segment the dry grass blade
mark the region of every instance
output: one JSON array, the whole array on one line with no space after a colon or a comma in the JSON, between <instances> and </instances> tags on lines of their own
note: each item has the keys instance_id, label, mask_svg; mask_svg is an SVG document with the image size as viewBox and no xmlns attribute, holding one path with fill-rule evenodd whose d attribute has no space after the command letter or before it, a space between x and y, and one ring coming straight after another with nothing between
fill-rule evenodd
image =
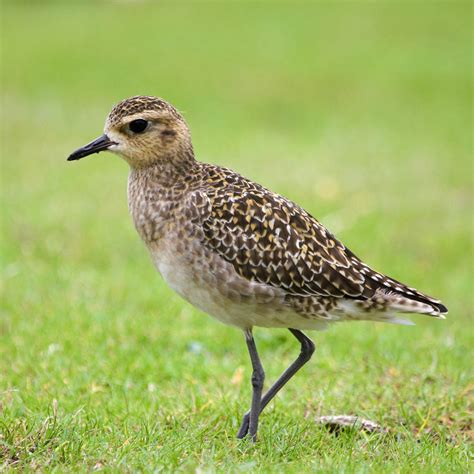
<instances>
[{"instance_id":1,"label":"dry grass blade","mask_svg":"<svg viewBox=\"0 0 474 474\"><path fill-rule=\"evenodd\" d=\"M320 416L315 419L316 423L326 426L330 431L338 433L344 429L353 429L370 433L378 432L379 433L387 433L388 429L383 427L379 424L370 420L351 415L338 415L334 416Z\"/></svg>"}]
</instances>

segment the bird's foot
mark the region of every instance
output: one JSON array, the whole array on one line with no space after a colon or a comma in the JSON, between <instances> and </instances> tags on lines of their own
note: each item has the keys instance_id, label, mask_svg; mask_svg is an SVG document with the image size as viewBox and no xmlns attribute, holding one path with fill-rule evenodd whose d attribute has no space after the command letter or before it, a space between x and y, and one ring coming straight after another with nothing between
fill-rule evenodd
<instances>
[{"instance_id":1,"label":"bird's foot","mask_svg":"<svg viewBox=\"0 0 474 474\"><path fill-rule=\"evenodd\" d=\"M244 416L241 425L237 434L237 438L239 439L243 439L244 438L248 435L249 431L250 417L250 412L247 412ZM255 434L252 438L253 441L256 441L256 436Z\"/></svg>"}]
</instances>

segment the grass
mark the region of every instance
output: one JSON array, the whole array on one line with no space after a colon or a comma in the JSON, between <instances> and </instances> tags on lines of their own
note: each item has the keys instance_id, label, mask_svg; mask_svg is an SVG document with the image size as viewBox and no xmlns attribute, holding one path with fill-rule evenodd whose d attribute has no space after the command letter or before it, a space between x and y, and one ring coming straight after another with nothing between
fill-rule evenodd
<instances>
[{"instance_id":1,"label":"grass","mask_svg":"<svg viewBox=\"0 0 474 474\"><path fill-rule=\"evenodd\" d=\"M471 4L458 2L364 3L222 3L70 2L35 3L12 2L2 5L2 289L0 331L0 469L53 471L280 472L468 472L472 436L472 175ZM302 204L371 265L442 299L451 311L446 322L416 316L416 328L367 323L338 325L323 333L312 333L317 345L316 356L261 416L260 440L255 446L233 438L250 400L249 365L242 333L213 321L179 299L156 274L129 220L125 191L127 168L119 159L105 154L73 164L64 161L69 152L100 134L105 116L114 102L138 92L163 96L183 110L192 128L198 158L229 166ZM285 331L256 329L257 340L269 382L296 356L299 347ZM332 433L314 423L315 416L353 413L382 423L388 434Z\"/></svg>"}]
</instances>

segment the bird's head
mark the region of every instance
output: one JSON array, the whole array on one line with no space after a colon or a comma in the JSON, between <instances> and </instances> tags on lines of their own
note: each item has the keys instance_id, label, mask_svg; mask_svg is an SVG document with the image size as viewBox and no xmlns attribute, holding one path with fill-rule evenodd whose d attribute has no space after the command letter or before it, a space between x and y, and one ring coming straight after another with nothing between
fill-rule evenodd
<instances>
[{"instance_id":1,"label":"bird's head","mask_svg":"<svg viewBox=\"0 0 474 474\"><path fill-rule=\"evenodd\" d=\"M158 163L168 163L178 165L193 159L193 152L189 129L183 117L172 105L162 99L149 96L136 96L122 101L115 106L107 117L103 135L75 151L68 157L68 161L76 160L101 151L108 150L121 156L129 163L132 168L142 168Z\"/></svg>"}]
</instances>

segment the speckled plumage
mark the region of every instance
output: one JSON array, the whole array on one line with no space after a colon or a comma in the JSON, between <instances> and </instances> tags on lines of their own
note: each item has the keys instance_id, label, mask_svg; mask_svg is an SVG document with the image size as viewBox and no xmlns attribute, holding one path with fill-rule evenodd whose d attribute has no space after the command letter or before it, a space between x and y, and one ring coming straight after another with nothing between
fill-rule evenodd
<instances>
[{"instance_id":1,"label":"speckled plumage","mask_svg":"<svg viewBox=\"0 0 474 474\"><path fill-rule=\"evenodd\" d=\"M162 99L148 96L135 96L116 105L107 118L106 132L113 135L134 117L155 118L162 128L155 137L144 137L140 145L145 156L155 146L157 155L149 157L144 163L141 157L128 157L133 153L121 152L132 166L129 181L129 206L136 228L150 251L157 268L173 289L197 307L223 321L244 328L258 326L270 327L323 328L327 322L362 319L404 322L393 315L398 312L419 313L440 317L447 310L439 301L371 269L340 242L319 222L298 205L228 169L195 161L187 124L175 108Z\"/></svg>"},{"instance_id":2,"label":"speckled plumage","mask_svg":"<svg viewBox=\"0 0 474 474\"><path fill-rule=\"evenodd\" d=\"M183 119L180 113L170 104L163 99L151 96L136 96L130 99L126 99L117 104L109 114L107 118L108 124L112 127L120 123L122 119L130 117L137 113L142 113L148 111L166 111L175 119L183 121Z\"/></svg>"},{"instance_id":3,"label":"speckled plumage","mask_svg":"<svg viewBox=\"0 0 474 474\"><path fill-rule=\"evenodd\" d=\"M104 135L70 155L69 160L76 160L99 151L110 150L122 156L130 165L128 188L129 207L136 229L148 248L155 266L170 286L190 303L225 323L239 327L244 331L253 369L252 381L253 393L251 410L245 415L238 434L239 439L249 434L255 441L260 412L286 383L313 356L314 344L300 329L323 329L331 322L351 320L367 320L410 323L397 317L397 313L419 313L441 318L448 311L441 302L371 269L340 242L319 222L298 205L228 169L195 161L188 125L175 108L162 99L146 96L136 96L121 102L113 108L106 121ZM264 371L259 359L252 333L253 326L288 328L301 344L301 353L267 392L263 394Z\"/></svg>"},{"instance_id":4,"label":"speckled plumage","mask_svg":"<svg viewBox=\"0 0 474 474\"><path fill-rule=\"evenodd\" d=\"M174 289L193 304L225 322L244 328L248 326L313 328L320 329L329 321L365 319L399 322L393 312L419 312L439 317L443 309L440 302L370 269L308 213L294 203L227 169L194 161L185 175L161 165L143 170L132 170L129 181L129 205L136 227L147 245L158 268L167 280L174 279L174 270L167 272L162 261L165 254L170 268L179 267L187 276L181 279L182 289L177 281L170 282ZM193 283L203 291L192 292L189 288ZM202 298L202 292L209 294Z\"/></svg>"}]
</instances>

